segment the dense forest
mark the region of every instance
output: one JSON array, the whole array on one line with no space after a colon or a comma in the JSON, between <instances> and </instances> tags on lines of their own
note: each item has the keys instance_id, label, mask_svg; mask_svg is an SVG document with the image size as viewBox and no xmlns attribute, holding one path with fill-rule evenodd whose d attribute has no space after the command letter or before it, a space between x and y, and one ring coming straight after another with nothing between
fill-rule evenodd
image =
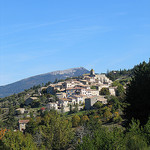
<instances>
[{"instance_id":1,"label":"dense forest","mask_svg":"<svg viewBox=\"0 0 150 150\"><path fill-rule=\"evenodd\" d=\"M150 149L150 96L149 92L150 86L150 63L143 62L136 66L132 69L128 70L112 71L107 73L107 77L113 80L112 86L116 86L116 96L110 96L109 93L105 95L109 103L105 104L98 102L94 104L94 108L91 110L78 110L78 105L75 110L70 109L69 113L59 113L53 110L51 111L47 111L37 110L37 114L35 117L32 113L28 119L30 120L24 132L17 131L17 121L14 115L14 110L20 107L24 107L24 97L29 94L32 95L37 94L40 85L24 91L24 92L0 99L0 106L1 104L0 114L3 119L1 119L0 141L0 149L5 150L13 149L14 150L22 149L27 150L61 150L65 149L72 150L74 149L79 150L145 150ZM43 89L42 95L37 102L28 107L35 109L42 107L47 101L47 98L52 98L53 101L57 100L55 95L47 94ZM23 116L23 118L27 118L27 116Z\"/></svg>"}]
</instances>

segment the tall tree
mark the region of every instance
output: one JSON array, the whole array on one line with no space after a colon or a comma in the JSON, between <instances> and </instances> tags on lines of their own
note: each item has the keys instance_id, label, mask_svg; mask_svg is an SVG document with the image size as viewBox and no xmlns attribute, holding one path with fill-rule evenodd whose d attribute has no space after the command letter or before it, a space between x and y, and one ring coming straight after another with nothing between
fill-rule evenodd
<instances>
[{"instance_id":1,"label":"tall tree","mask_svg":"<svg viewBox=\"0 0 150 150\"><path fill-rule=\"evenodd\" d=\"M37 148L34 142L33 143L33 139L31 135L29 134L25 134L25 136L22 132L18 131L14 132L15 131L8 131L2 139L2 141L1 145L2 149L7 150L20 150L18 149L27 150L37 150Z\"/></svg>"},{"instance_id":2,"label":"tall tree","mask_svg":"<svg viewBox=\"0 0 150 150\"><path fill-rule=\"evenodd\" d=\"M139 119L142 125L146 123L150 114L150 62L148 63L144 62L134 67L134 69L133 76L131 81L129 85L128 86L126 93L126 100L129 104L129 106L125 109L125 113L126 117L130 123L131 118Z\"/></svg>"},{"instance_id":3,"label":"tall tree","mask_svg":"<svg viewBox=\"0 0 150 150\"><path fill-rule=\"evenodd\" d=\"M109 89L107 88L102 88L100 92L100 95L110 95Z\"/></svg>"},{"instance_id":4,"label":"tall tree","mask_svg":"<svg viewBox=\"0 0 150 150\"><path fill-rule=\"evenodd\" d=\"M37 132L34 137L36 138L36 144L37 142L40 146L40 143L44 143L43 144L46 148L47 149L51 150L54 149L54 150L65 149L68 145L71 140L72 140L73 136L73 132L71 128L72 126L71 122L65 118L61 117L56 111L50 111L50 112L44 115L44 117L39 124L38 128L34 128L37 130L34 130L39 132L38 134L41 136L40 139L37 139Z\"/></svg>"}]
</instances>

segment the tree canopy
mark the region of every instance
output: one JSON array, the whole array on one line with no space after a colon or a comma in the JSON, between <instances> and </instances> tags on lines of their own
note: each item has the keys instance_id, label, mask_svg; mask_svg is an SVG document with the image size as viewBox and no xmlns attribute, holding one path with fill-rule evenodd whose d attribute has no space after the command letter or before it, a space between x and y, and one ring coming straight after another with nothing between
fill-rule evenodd
<instances>
[{"instance_id":1,"label":"tree canopy","mask_svg":"<svg viewBox=\"0 0 150 150\"><path fill-rule=\"evenodd\" d=\"M132 118L139 119L142 125L146 123L150 114L150 61L149 63L143 62L136 66L134 70L132 79L129 85L128 86L126 93L126 100L129 105L125 110L126 118L128 119L128 123Z\"/></svg>"}]
</instances>

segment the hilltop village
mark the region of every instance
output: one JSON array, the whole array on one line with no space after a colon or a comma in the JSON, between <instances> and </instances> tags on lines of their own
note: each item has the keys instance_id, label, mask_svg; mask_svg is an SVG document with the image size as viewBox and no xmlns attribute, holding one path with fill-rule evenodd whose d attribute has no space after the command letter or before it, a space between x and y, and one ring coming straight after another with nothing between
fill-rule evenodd
<instances>
[{"instance_id":1,"label":"hilltop village","mask_svg":"<svg viewBox=\"0 0 150 150\"><path fill-rule=\"evenodd\" d=\"M55 93L57 101L55 102L54 103L52 98L50 98L50 102L46 104L46 109L49 110L53 109L58 111L61 112L65 112L70 111L70 106L71 104L72 108L76 106L77 104L79 110L83 109L84 106L86 110L87 110L92 108L93 104L99 101L104 104L108 103L107 102L107 100L103 95L102 96L100 91L104 88L106 88L108 89L110 94L115 96L115 87L111 87L112 81L107 78L104 74L95 74L94 70L92 69L91 68L90 74L84 74L81 78L73 79L69 79L65 81L51 84L46 87L42 87L41 90L42 91L43 89L47 91L47 93L54 95ZM28 105L38 98L36 97L30 97L25 101L25 105Z\"/></svg>"},{"instance_id":2,"label":"hilltop village","mask_svg":"<svg viewBox=\"0 0 150 150\"><path fill-rule=\"evenodd\" d=\"M25 127L28 122L30 117L35 117L46 111L55 110L59 113L75 113L81 110L91 110L95 107L92 106L97 102L104 104L104 105L108 103L107 101L106 95L110 95L115 96L117 91L116 89L117 87L112 85L112 81L104 74L96 74L92 68L89 74L83 74L82 76L70 78L63 80L56 81L52 83L48 83L44 85L40 86L36 86L24 91L24 92L2 99L1 103L2 112L1 117L5 119L6 116L11 114L12 117L15 117L16 121L18 121L19 126L19 130L21 131L25 130L26 127Z\"/></svg>"}]
</instances>

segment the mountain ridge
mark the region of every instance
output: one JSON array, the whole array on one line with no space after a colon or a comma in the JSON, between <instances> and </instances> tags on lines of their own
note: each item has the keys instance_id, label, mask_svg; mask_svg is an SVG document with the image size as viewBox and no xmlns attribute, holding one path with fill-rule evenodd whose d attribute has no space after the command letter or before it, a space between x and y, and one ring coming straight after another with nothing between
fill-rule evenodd
<instances>
[{"instance_id":1,"label":"mountain ridge","mask_svg":"<svg viewBox=\"0 0 150 150\"><path fill-rule=\"evenodd\" d=\"M54 82L57 78L58 80L61 79L66 79L67 77L71 77L80 76L86 73L89 73L89 70L88 70L83 67L79 67L75 68L72 68L64 70L59 70L46 73L33 76L17 81L16 82L1 86L0 87L0 97L4 97L9 96L15 93L16 93L16 94L32 87L35 85L38 85L44 83L44 84L50 81L50 82Z\"/></svg>"}]
</instances>

